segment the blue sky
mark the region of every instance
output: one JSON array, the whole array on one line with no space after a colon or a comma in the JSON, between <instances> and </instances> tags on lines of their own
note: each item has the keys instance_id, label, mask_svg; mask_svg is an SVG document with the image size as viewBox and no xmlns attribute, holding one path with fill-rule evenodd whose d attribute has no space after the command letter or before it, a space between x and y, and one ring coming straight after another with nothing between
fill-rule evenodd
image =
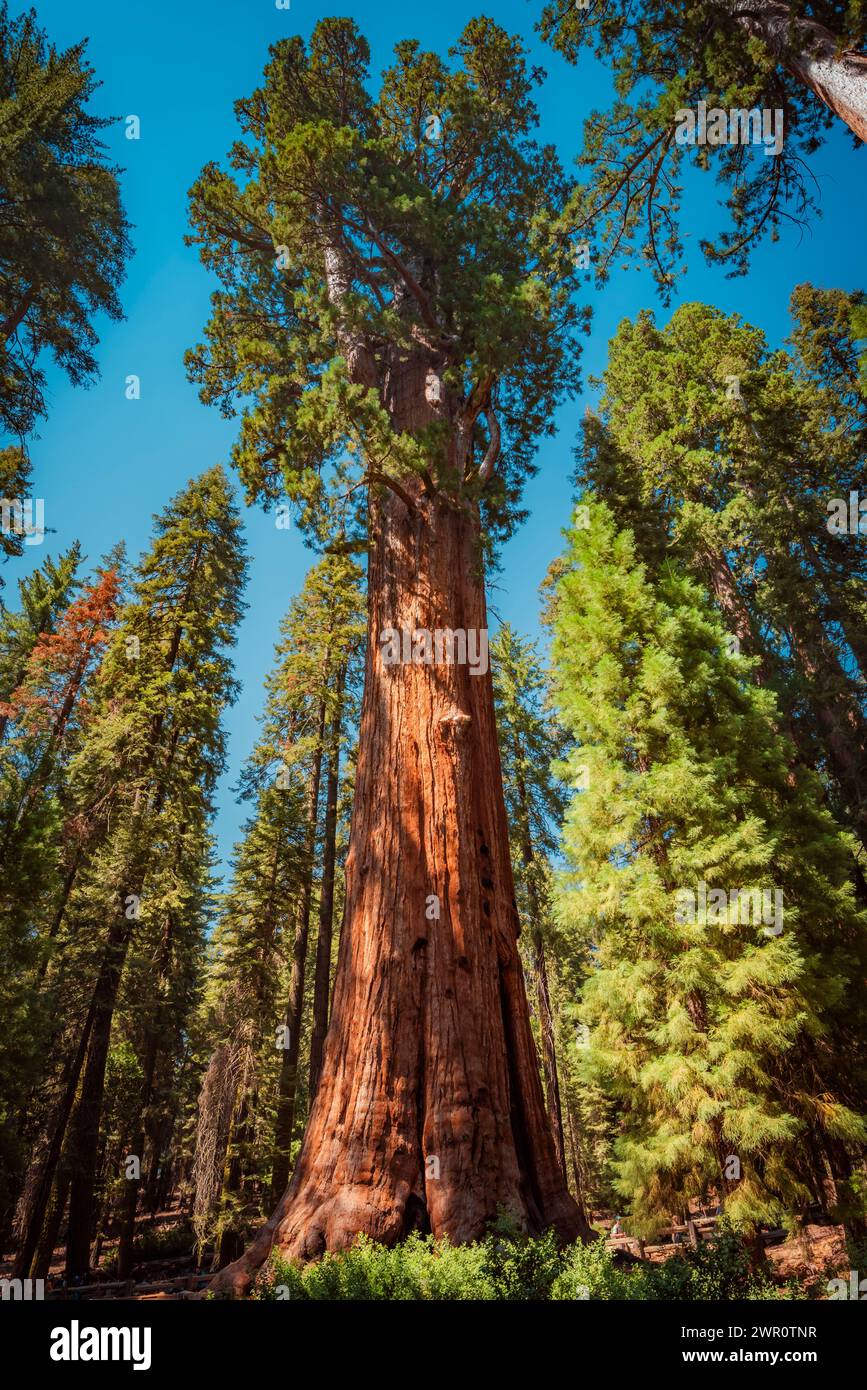
<instances>
[{"instance_id":1,"label":"blue sky","mask_svg":"<svg viewBox=\"0 0 867 1390\"><path fill-rule=\"evenodd\" d=\"M205 5L152 0L146 7L106 5L105 0L42 0L36 12L54 42L64 47L87 35L89 57L103 83L93 106L100 114L140 117L141 139L129 142L120 123L106 135L112 156L124 169L121 186L136 248L122 291L125 321L99 324L101 379L88 390L73 389L62 376L49 371L49 414L32 445L35 495L45 499L46 523L55 532L4 568L7 602L20 575L78 537L93 562L122 537L133 560L148 543L152 516L192 476L227 458L236 426L201 404L183 369L183 350L200 340L213 285L193 249L184 247L187 191L205 162L223 157L236 133L231 103L257 86L270 43L295 32L307 37L321 16L348 12L336 1L291 0L291 9L278 9L273 0L211 0ZM805 235L784 227L781 241L756 253L748 278L731 280L703 265L697 238L718 223L712 175L686 187L695 233L685 241L691 265L675 301L703 299L750 319L776 343L789 331L788 300L793 287L805 279L823 287L860 288L867 280L864 268L867 151L856 151L840 129L811 163L821 189L822 216ZM554 140L567 166L580 148L583 117L609 93L608 74L588 56L575 70L539 42L533 31L541 0L490 0L478 8L467 0L444 0L415 7L355 0L349 12L371 44L373 74L388 62L393 43L410 36L443 53L474 13L485 12L522 37L549 77L537 96L543 139ZM217 832L220 854L228 856L245 814L229 791L256 735L256 719L279 621L312 559L297 531L276 530L272 517L244 509L251 564L247 611L236 653L243 694L228 715L230 766L222 784ZM583 397L560 409L557 436L539 449L539 474L527 487L528 522L508 546L490 598L495 613L524 631L537 631L538 588L570 516L572 450L580 418L595 394L588 388ZM584 378L604 369L607 342L621 319L657 302L651 278L644 270L617 272L602 291L587 289L595 320L584 354ZM141 378L141 400L125 400L125 378L133 373Z\"/></svg>"}]
</instances>

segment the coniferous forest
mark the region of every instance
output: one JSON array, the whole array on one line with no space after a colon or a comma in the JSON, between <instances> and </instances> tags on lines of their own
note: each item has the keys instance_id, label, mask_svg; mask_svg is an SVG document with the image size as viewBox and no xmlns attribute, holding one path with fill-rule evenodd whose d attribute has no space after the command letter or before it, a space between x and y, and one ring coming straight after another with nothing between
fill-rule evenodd
<instances>
[{"instance_id":1,"label":"coniferous forest","mask_svg":"<svg viewBox=\"0 0 867 1390\"><path fill-rule=\"evenodd\" d=\"M803 1305L867 1298L867 275L862 274L867 120L867 15L858 0L496 2L415 16L379 0L348 17L281 6L215 16L211 60L189 65L183 94L170 64L152 93L105 11L3 2L0 8L0 1271L4 1301L121 1301L502 1300ZM156 6L147 45L186 23Z\"/></svg>"}]
</instances>

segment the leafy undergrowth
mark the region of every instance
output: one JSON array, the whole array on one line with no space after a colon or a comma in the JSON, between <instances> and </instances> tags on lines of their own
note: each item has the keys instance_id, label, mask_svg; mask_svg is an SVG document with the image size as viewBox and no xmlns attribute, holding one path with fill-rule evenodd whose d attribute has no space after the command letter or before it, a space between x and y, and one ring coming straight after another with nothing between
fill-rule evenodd
<instances>
[{"instance_id":1,"label":"leafy undergrowth","mask_svg":"<svg viewBox=\"0 0 867 1390\"><path fill-rule=\"evenodd\" d=\"M663 1263L619 1267L601 1240L589 1246L578 1244L559 1250L552 1232L537 1238L522 1237L499 1223L484 1241L461 1246L416 1235L391 1249L361 1237L349 1251L327 1255L314 1264L298 1265L275 1255L259 1277L253 1297L264 1300L530 1300L559 1301L579 1299L612 1300L721 1300L796 1299L808 1297L808 1291L793 1280L781 1284L752 1269L741 1236L725 1227L715 1241L684 1252Z\"/></svg>"},{"instance_id":2,"label":"leafy undergrowth","mask_svg":"<svg viewBox=\"0 0 867 1390\"><path fill-rule=\"evenodd\" d=\"M133 1264L162 1260L170 1261L174 1258L190 1256L193 1248L194 1237L191 1227L184 1222L178 1225L145 1231L135 1238L133 1248ZM105 1257L99 1271L102 1276L114 1277L117 1272L117 1249Z\"/></svg>"}]
</instances>

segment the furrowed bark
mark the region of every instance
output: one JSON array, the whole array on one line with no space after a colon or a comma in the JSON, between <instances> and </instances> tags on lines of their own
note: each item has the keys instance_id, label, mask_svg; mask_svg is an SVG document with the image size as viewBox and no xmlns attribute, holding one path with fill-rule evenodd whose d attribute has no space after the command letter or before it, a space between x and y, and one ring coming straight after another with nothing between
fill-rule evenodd
<instances>
[{"instance_id":1,"label":"furrowed bark","mask_svg":"<svg viewBox=\"0 0 867 1390\"><path fill-rule=\"evenodd\" d=\"M739 25L749 33L762 39L770 52L788 72L802 83L861 140L867 140L867 55L849 50L843 50L835 35L822 24L812 19L794 16L789 6L780 0L762 0L758 3L730 0L726 6Z\"/></svg>"},{"instance_id":2,"label":"furrowed bark","mask_svg":"<svg viewBox=\"0 0 867 1390\"><path fill-rule=\"evenodd\" d=\"M533 952L543 1056L543 1064L548 1110L562 1172L566 1175L566 1163L560 1092L556 1058L555 1027L551 1004L544 945L541 932L537 927L532 934Z\"/></svg>"},{"instance_id":3,"label":"furrowed bark","mask_svg":"<svg viewBox=\"0 0 867 1390\"><path fill-rule=\"evenodd\" d=\"M700 557L701 567L723 616L737 640L740 648L748 656L758 655L759 659L756 675L757 683L764 685L772 684L772 673L767 652L757 635L750 615L724 552L708 547Z\"/></svg>"},{"instance_id":4,"label":"furrowed bark","mask_svg":"<svg viewBox=\"0 0 867 1390\"><path fill-rule=\"evenodd\" d=\"M360 1233L389 1244L418 1228L460 1243L478 1238L503 1207L529 1232L554 1227L564 1241L589 1232L562 1173L546 1110L525 995L490 674L471 675L467 665L384 664L381 637L385 629L487 629L477 513L413 484L415 507L411 511L391 492L372 499L367 668L361 721L356 794L346 873L346 910L323 1070L295 1173L277 1208L241 1259L217 1276L216 1293L242 1294L274 1246L286 1256L308 1258L350 1246ZM439 900L439 919L427 915L434 897Z\"/></svg>"}]
</instances>

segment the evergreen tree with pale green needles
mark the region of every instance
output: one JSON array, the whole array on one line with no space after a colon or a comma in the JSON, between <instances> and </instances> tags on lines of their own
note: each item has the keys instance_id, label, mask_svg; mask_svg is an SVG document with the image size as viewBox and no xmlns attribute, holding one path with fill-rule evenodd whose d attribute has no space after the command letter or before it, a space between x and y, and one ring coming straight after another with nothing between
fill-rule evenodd
<instances>
[{"instance_id":1,"label":"evergreen tree with pale green needles","mask_svg":"<svg viewBox=\"0 0 867 1390\"><path fill-rule=\"evenodd\" d=\"M117 293L130 249L128 227L121 204L117 168L107 162L100 134L112 121L95 115L90 104L98 83L86 57L86 39L60 52L40 27L33 9L11 20L5 0L0 6L0 197L5 211L0 226L0 425L12 435L26 435L45 411L43 354L48 354L74 384L86 384L97 375L95 316L101 312L117 320L122 314Z\"/></svg>"},{"instance_id":2,"label":"evergreen tree with pale green needles","mask_svg":"<svg viewBox=\"0 0 867 1390\"><path fill-rule=\"evenodd\" d=\"M865 975L867 923L855 903L848 873L851 845L821 802L820 785L811 771L792 767L792 749L779 731L775 697L753 681L754 660L731 654L725 631L702 589L670 564L652 578L637 558L635 540L604 505L585 496L581 524L571 531L552 607L556 696L564 724L577 743L566 767L585 789L573 798L565 825L565 844L570 863L562 909L584 933L594 964L583 991L582 1010L591 1032L587 1069L620 1104L621 1133L615 1148L616 1186L630 1205L635 1232L648 1234L712 1189L730 1216L750 1227L791 1217L815 1201L827 1207L827 1179L837 1183L836 1214L856 1228L863 1217L849 1182L865 1152ZM742 902L711 913L685 894L782 889L782 915L760 920Z\"/></svg>"}]
</instances>

